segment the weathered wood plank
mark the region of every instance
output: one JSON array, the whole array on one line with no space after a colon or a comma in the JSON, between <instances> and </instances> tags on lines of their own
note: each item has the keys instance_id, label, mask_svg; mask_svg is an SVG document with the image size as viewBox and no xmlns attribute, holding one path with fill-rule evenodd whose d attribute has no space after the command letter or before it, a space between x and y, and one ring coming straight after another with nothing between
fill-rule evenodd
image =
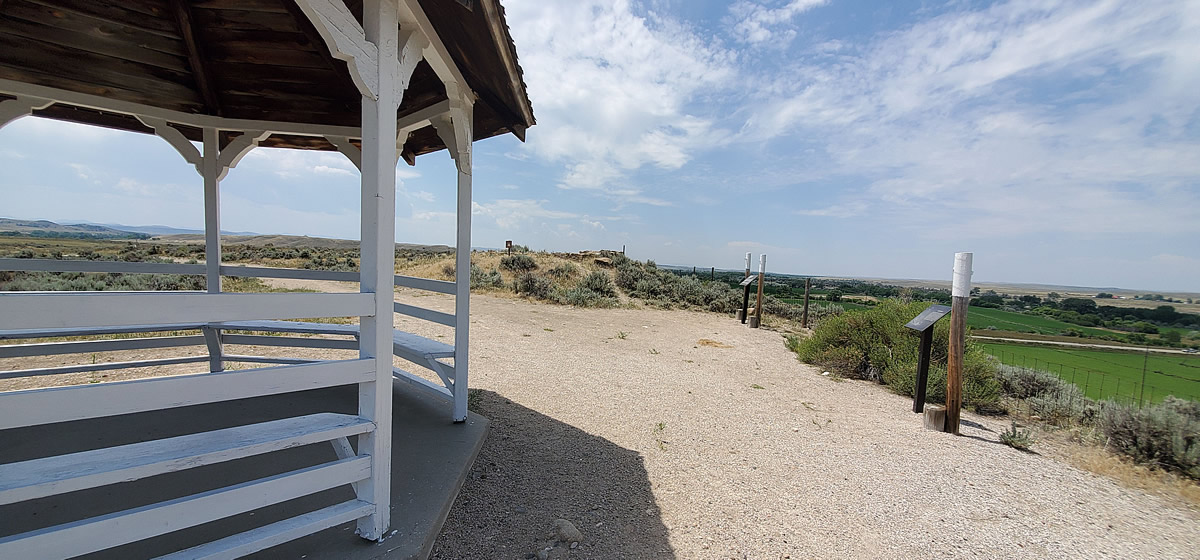
<instances>
[{"instance_id":1,"label":"weathered wood plank","mask_svg":"<svg viewBox=\"0 0 1200 560\"><path fill-rule=\"evenodd\" d=\"M89 85L131 89L152 96L164 96L158 103L170 105L172 101L192 102L200 100L190 85L191 76L170 70L36 40L6 34L0 28L0 50L7 50L5 58L6 66L54 74L70 80Z\"/></svg>"},{"instance_id":2,"label":"weathered wood plank","mask_svg":"<svg viewBox=\"0 0 1200 560\"><path fill-rule=\"evenodd\" d=\"M22 390L0 393L0 429L28 426L179 407L350 384L374 382L375 376L373 361L359 359L164 377L75 386Z\"/></svg>"},{"instance_id":3,"label":"weathered wood plank","mask_svg":"<svg viewBox=\"0 0 1200 560\"><path fill-rule=\"evenodd\" d=\"M187 322L211 322L251 320L267 317L284 319L314 317L369 316L374 313L374 295L353 293L271 293L267 294L233 293L208 294L150 292L9 292L0 294L0 329L76 328L127 325L172 324Z\"/></svg>"},{"instance_id":4,"label":"weathered wood plank","mask_svg":"<svg viewBox=\"0 0 1200 560\"><path fill-rule=\"evenodd\" d=\"M138 443L0 465L0 505L119 483L241 458L365 433L374 429L373 424L355 416L330 413L310 415Z\"/></svg>"},{"instance_id":5,"label":"weathered wood plank","mask_svg":"<svg viewBox=\"0 0 1200 560\"><path fill-rule=\"evenodd\" d=\"M178 43L164 38L158 38L161 49L149 48L139 44L138 38L131 38L124 34L116 35L110 32L103 32L97 27L88 27L84 25L65 26L60 24L48 25L14 17L6 10L0 20L0 27L8 34L38 40L121 59L160 67L179 72L186 72L187 68L184 57L172 49L179 47ZM156 37L146 33L143 37Z\"/></svg>"},{"instance_id":6,"label":"weathered wood plank","mask_svg":"<svg viewBox=\"0 0 1200 560\"><path fill-rule=\"evenodd\" d=\"M216 79L208 66L206 48L204 44L197 36L197 30L194 21L190 0L168 0L176 24L185 46L188 63L194 80L209 113L221 116L222 112L217 92Z\"/></svg>"},{"instance_id":7,"label":"weathered wood plank","mask_svg":"<svg viewBox=\"0 0 1200 560\"><path fill-rule=\"evenodd\" d=\"M358 500L354 500L275 523L219 540L160 557L156 560L231 560L344 523L370 515L375 512L375 507L370 503Z\"/></svg>"},{"instance_id":8,"label":"weathered wood plank","mask_svg":"<svg viewBox=\"0 0 1200 560\"><path fill-rule=\"evenodd\" d=\"M0 558L68 558L113 547L194 526L365 479L371 474L371 457L356 457L165 502L12 536L0 539Z\"/></svg>"},{"instance_id":9,"label":"weathered wood plank","mask_svg":"<svg viewBox=\"0 0 1200 560\"><path fill-rule=\"evenodd\" d=\"M39 5L51 10L55 17L63 17L58 14L76 14L85 16L111 24L130 27L174 39L180 38L169 19L163 17L162 6L137 1L103 2L78 1L74 2L55 2L43 0L22 0L22 1Z\"/></svg>"}]
</instances>

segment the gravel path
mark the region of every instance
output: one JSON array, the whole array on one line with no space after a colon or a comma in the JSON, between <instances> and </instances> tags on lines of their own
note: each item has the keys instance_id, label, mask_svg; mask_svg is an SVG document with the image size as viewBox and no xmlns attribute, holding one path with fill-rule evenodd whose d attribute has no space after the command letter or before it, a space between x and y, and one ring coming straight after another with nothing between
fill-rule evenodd
<instances>
[{"instance_id":1,"label":"gravel path","mask_svg":"<svg viewBox=\"0 0 1200 560\"><path fill-rule=\"evenodd\" d=\"M866 382L836 382L794 359L778 333L747 329L730 318L704 313L633 310L581 310L494 298L474 298L472 386L485 390L478 409L493 421L491 435L435 546L434 558L526 558L554 544L548 534L559 517L575 523L585 536L577 549L551 548L549 557L605 558L1010 557L1200 558L1200 512L1120 485L1048 457L1019 452L996 442L1004 422L968 414L963 438L924 430L909 400Z\"/></svg>"},{"instance_id":2,"label":"gravel path","mask_svg":"<svg viewBox=\"0 0 1200 560\"><path fill-rule=\"evenodd\" d=\"M492 420L492 431L434 549L434 558L708 558L908 557L1015 558L1200 558L1200 511L1126 487L1045 456L1019 452L996 442L1004 421L966 414L963 438L924 430L909 401L867 382L837 382L796 361L777 332L747 329L730 318L705 313L647 310L581 310L497 297L473 297L471 386L482 389L476 408ZM557 519L567 519L584 534L575 550L549 536ZM452 310L451 298L403 291L401 301L441 310ZM398 316L398 327L450 341L450 329ZM50 365L19 358L4 367ZM312 286L339 292L347 286ZM116 352L102 359L129 359Z\"/></svg>"}]
</instances>

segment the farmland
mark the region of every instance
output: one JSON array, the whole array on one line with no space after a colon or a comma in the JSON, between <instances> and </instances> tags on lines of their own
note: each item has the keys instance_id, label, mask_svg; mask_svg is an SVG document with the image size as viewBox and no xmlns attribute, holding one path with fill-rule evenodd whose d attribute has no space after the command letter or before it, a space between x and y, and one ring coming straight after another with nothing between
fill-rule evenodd
<instances>
[{"instance_id":1,"label":"farmland","mask_svg":"<svg viewBox=\"0 0 1200 560\"><path fill-rule=\"evenodd\" d=\"M1031 333L1047 335L1058 335L1070 329L1092 337L1111 336L1120 336L1124 333L1102 329L1085 327L1037 315L1012 312L1003 310L978 307L971 307L967 315L968 324L971 328Z\"/></svg>"},{"instance_id":2,"label":"farmland","mask_svg":"<svg viewBox=\"0 0 1200 560\"><path fill-rule=\"evenodd\" d=\"M1146 373L1145 401L1150 402L1161 401L1168 394L1200 401L1200 357L1177 354L1164 354L1097 350L984 342L976 342L986 351L1006 364L1050 371L1078 385L1092 399L1114 399L1137 402L1141 393L1143 365Z\"/></svg>"}]
</instances>

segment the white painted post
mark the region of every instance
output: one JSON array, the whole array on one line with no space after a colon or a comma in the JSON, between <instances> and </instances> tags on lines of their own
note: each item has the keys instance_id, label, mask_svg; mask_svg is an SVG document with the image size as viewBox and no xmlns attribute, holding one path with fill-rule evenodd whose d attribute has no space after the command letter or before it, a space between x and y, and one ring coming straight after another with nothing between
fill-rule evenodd
<instances>
[{"instance_id":1,"label":"white painted post","mask_svg":"<svg viewBox=\"0 0 1200 560\"><path fill-rule=\"evenodd\" d=\"M457 147L451 146L450 150L456 151L457 183L456 285L455 312L455 374L453 416L454 422L463 422L467 419L469 342L470 272L472 196L472 154L473 137L470 106L464 109L452 110L452 118L455 122L456 135L467 135L465 140L459 139Z\"/></svg>"},{"instance_id":2,"label":"white painted post","mask_svg":"<svg viewBox=\"0 0 1200 560\"><path fill-rule=\"evenodd\" d=\"M220 202L219 187L221 167L219 163L219 154L220 150L218 132L215 128L207 127L203 129L203 152L200 169L204 187L205 236L206 276L207 293L220 293L220 268L222 256L222 250L220 238ZM211 329L203 329L209 353L210 371L215 372L223 371L223 349L221 344L219 331Z\"/></svg>"},{"instance_id":3,"label":"white painted post","mask_svg":"<svg viewBox=\"0 0 1200 560\"><path fill-rule=\"evenodd\" d=\"M375 359L375 382L359 384L359 415L376 423L376 430L359 437L358 454L372 456L371 477L358 484L358 497L375 505L375 514L358 521L358 535L369 540L382 540L390 524L390 485L391 481L393 289L395 233L395 154L396 116L402 91L398 82L398 14L395 0L366 0L364 4L363 29L366 40L378 47L376 65L366 70L379 78L378 99L364 94L362 102L361 197L361 249L360 292L375 294L375 317L361 317L360 357Z\"/></svg>"},{"instance_id":4,"label":"white painted post","mask_svg":"<svg viewBox=\"0 0 1200 560\"><path fill-rule=\"evenodd\" d=\"M220 231L219 163L219 148L218 131L213 128L203 128L203 156L201 170L204 187L206 281L208 293L220 293L220 272L221 254Z\"/></svg>"}]
</instances>

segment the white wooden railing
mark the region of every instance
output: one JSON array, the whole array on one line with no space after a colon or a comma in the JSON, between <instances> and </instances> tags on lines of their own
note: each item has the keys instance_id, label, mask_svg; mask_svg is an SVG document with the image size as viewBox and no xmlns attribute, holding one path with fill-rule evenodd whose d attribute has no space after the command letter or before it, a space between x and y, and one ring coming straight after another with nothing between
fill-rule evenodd
<instances>
[{"instance_id":1,"label":"white wooden railing","mask_svg":"<svg viewBox=\"0 0 1200 560\"><path fill-rule=\"evenodd\" d=\"M260 323L256 329L240 325L225 326L194 312L198 303L206 307L220 307L222 311L216 314L236 323L262 317L292 318L360 315L346 311L336 298L313 298L305 296L360 296L364 294L260 294L274 297L273 301L261 299L254 294L208 294L188 292L195 299L163 300L139 299L147 296L174 297L181 292L104 292L98 293L54 292L59 298L57 322L48 320L37 326L22 319L19 325L0 323L0 340L7 339L202 330L204 336L152 337L103 341L80 341L0 346L0 358L208 345L209 357L194 356L6 371L0 371L0 379L209 361L214 371L222 370L221 362L297 363L312 361L293 358L226 354L224 345L246 345L330 349L357 349L357 336L352 327L338 328L328 326L297 330L280 323ZM467 387L456 384L459 375L454 365L443 360L454 359L459 349L408 333L396 332L393 354L434 372L442 384L432 383L423 377L395 367L393 375L454 404L453 420L464 421ZM0 271L84 272L88 273L205 275L206 265L200 264L0 258ZM358 272L221 265L220 271L223 276L359 282ZM110 315L111 310L128 308L120 297L136 295L137 307L182 310L173 314L158 314L141 321L130 318L119 321L125 328L106 328L79 316L86 313ZM397 302L393 304L395 313L457 329L457 315ZM401 275L394 275L394 286L455 295L456 283ZM355 336L354 340L325 338L230 334L230 330ZM28 299L28 308L49 300ZM243 307L255 295L253 309ZM236 317L226 314L238 309Z\"/></svg>"},{"instance_id":2,"label":"white wooden railing","mask_svg":"<svg viewBox=\"0 0 1200 560\"><path fill-rule=\"evenodd\" d=\"M202 373L83 385L0 392L0 430L157 410L328 387L376 382L373 359L329 360L228 354L223 347L243 345L358 350L358 326L285 321L310 317L374 316L374 293L49 292L0 292L0 341L0 359L134 350L207 346L210 354L2 371L0 379L210 361L218 365ZM373 474L370 454L355 453L348 438L371 435L376 425L360 416L325 413L0 465L0 506L326 441L338 451L338 460L266 478L130 510L0 538L0 558L68 557L97 551L213 521L343 485L369 480ZM312 532L375 514L369 494L169 556L183 558L247 554ZM392 354L434 371L441 384L395 368L392 375L454 403L461 399L465 418L466 387L456 383L453 346L396 330ZM137 274L206 274L204 264L150 263L0 258L0 270ZM219 272L226 276L358 282L359 273L222 265ZM395 302L394 312L454 328L456 315ZM396 286L456 295L455 283L396 275ZM271 364L263 368L222 371L225 361ZM86 339L20 343L21 339L83 337ZM99 338L132 334L134 338Z\"/></svg>"}]
</instances>

